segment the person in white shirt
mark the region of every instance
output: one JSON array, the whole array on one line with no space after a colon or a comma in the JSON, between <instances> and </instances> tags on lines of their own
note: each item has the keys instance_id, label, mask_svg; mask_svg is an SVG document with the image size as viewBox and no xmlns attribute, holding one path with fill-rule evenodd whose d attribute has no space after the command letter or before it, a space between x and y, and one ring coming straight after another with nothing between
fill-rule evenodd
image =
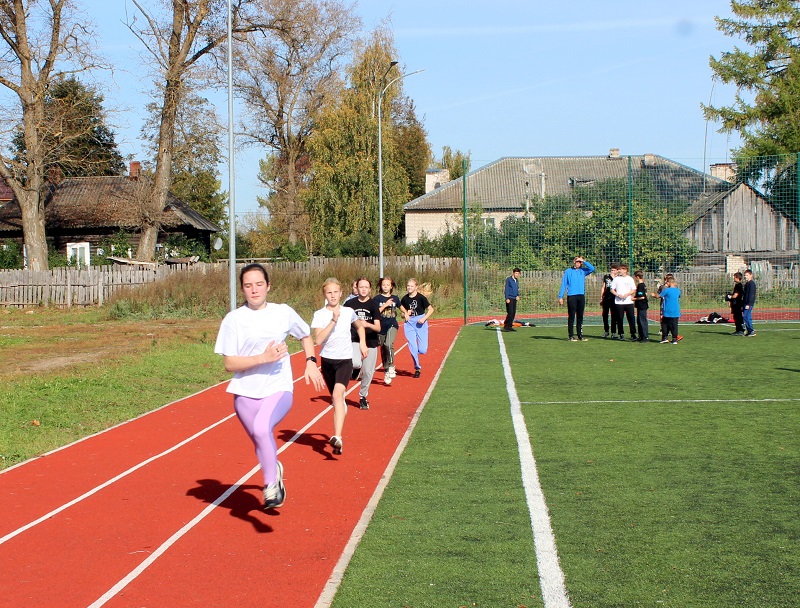
<instances>
[{"instance_id":1,"label":"person in white shirt","mask_svg":"<svg viewBox=\"0 0 800 608\"><path fill-rule=\"evenodd\" d=\"M291 335L300 341L307 360L304 375L307 385L310 381L317 390L322 390L324 384L314 356L314 346L308 325L289 305L266 302L270 284L266 269L259 264L250 264L243 268L240 275L240 285L246 301L244 305L228 313L223 320L216 340L215 353L222 354L225 369L235 374L226 391L234 394L234 408L239 419L253 443L264 477L264 509L282 507L287 493L283 482L283 466L277 459L277 447L273 432L275 427L291 409L293 398L293 380L286 338Z\"/></svg>"},{"instance_id":2,"label":"person in white shirt","mask_svg":"<svg viewBox=\"0 0 800 608\"><path fill-rule=\"evenodd\" d=\"M617 272L617 276L613 278L611 285L611 291L615 297L615 304L617 308L617 315L619 326L619 331L618 340L624 340L624 330L623 319L627 317L630 333L631 340L637 340L633 297L636 292L636 284L633 278L628 273L628 268L625 264L620 264Z\"/></svg>"},{"instance_id":3,"label":"person in white shirt","mask_svg":"<svg viewBox=\"0 0 800 608\"><path fill-rule=\"evenodd\" d=\"M326 303L324 307L314 313L310 327L315 330L315 341L321 348L320 352L322 377L332 397L334 432L328 442L332 446L334 454L341 455L343 447L343 428L346 412L345 392L353 371L353 354L350 330L351 326L355 327L358 334L361 356L363 360L368 354L363 323L359 319L355 310L341 305L342 290L339 281L334 278L327 278L323 284L322 291Z\"/></svg>"}]
</instances>

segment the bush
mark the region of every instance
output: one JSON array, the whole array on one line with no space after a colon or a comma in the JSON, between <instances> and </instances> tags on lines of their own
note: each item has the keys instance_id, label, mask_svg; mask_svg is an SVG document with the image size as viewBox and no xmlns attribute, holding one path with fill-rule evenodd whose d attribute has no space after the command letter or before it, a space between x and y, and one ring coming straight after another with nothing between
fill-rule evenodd
<instances>
[{"instance_id":1,"label":"bush","mask_svg":"<svg viewBox=\"0 0 800 608\"><path fill-rule=\"evenodd\" d=\"M21 248L15 241L5 240L0 245L0 268L5 269L17 269L22 268L23 262Z\"/></svg>"}]
</instances>

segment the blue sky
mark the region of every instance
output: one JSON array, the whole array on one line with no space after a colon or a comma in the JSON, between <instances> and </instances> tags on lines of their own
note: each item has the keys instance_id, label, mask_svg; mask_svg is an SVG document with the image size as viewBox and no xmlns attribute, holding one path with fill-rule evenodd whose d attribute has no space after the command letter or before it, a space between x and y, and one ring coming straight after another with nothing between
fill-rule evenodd
<instances>
[{"instance_id":1,"label":"blue sky","mask_svg":"<svg viewBox=\"0 0 800 608\"><path fill-rule=\"evenodd\" d=\"M426 69L403 80L405 92L413 98L437 157L445 145L471 154L473 169L505 156L605 155L612 147L624 154L656 153L697 168L726 160L739 139L718 133L715 124L705 125L700 103L731 104L735 90L717 83L713 87L709 58L745 42L725 37L715 27L714 16L731 16L728 0L653 2L575 0L559 3L524 0L471 1L363 0L355 5L366 31L387 20L394 32L401 67L407 72ZM107 106L121 110L113 116L122 153L144 158L142 143L138 139L149 82L138 60L145 56L140 42L120 23L134 6L126 0L117 0L87 10L99 29L101 50L117 67L114 86L106 91ZM236 155L236 215L257 210L256 196L264 194L255 177L263 150L247 150ZM223 120L228 114L225 97L220 95L218 111ZM223 185L227 188L227 167L222 172Z\"/></svg>"}]
</instances>

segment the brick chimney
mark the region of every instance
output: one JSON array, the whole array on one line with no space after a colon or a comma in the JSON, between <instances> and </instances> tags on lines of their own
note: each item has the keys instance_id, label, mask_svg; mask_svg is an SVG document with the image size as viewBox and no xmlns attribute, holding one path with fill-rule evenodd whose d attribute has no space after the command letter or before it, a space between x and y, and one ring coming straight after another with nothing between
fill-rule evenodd
<instances>
[{"instance_id":1,"label":"brick chimney","mask_svg":"<svg viewBox=\"0 0 800 608\"><path fill-rule=\"evenodd\" d=\"M141 162L137 161L131 161L129 167L129 179L134 181L138 180L141 170Z\"/></svg>"}]
</instances>

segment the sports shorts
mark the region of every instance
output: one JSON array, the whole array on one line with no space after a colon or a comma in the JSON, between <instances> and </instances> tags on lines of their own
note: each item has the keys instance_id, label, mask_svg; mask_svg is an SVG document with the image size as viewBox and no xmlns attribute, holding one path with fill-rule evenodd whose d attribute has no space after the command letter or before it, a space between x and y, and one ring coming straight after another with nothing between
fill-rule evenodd
<instances>
[{"instance_id":1,"label":"sports shorts","mask_svg":"<svg viewBox=\"0 0 800 608\"><path fill-rule=\"evenodd\" d=\"M352 378L353 366L352 359L328 359L321 357L321 374L330 393L332 394L334 389L335 384L341 384L346 387Z\"/></svg>"}]
</instances>

